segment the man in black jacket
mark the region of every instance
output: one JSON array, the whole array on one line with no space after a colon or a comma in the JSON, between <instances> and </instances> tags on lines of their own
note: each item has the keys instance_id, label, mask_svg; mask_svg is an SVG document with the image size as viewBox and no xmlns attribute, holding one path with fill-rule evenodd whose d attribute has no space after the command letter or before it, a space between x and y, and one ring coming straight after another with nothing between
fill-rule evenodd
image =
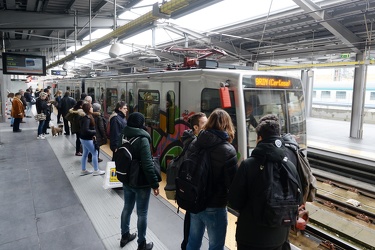
<instances>
[{"instance_id":1,"label":"man in black jacket","mask_svg":"<svg viewBox=\"0 0 375 250\"><path fill-rule=\"evenodd\" d=\"M64 96L61 100L60 105L61 103L61 113L63 117L64 127L65 133L63 134L68 135L70 135L69 121L66 119L65 118L65 117L69 112L70 109L73 108L76 103L76 101L71 97L70 96L70 92L68 91L66 92L65 92Z\"/></svg>"},{"instance_id":2,"label":"man in black jacket","mask_svg":"<svg viewBox=\"0 0 375 250\"><path fill-rule=\"evenodd\" d=\"M238 210L240 214L238 218L236 232L237 249L240 250L272 250L283 250L290 249L288 238L290 227L286 226L267 226L258 224L255 219L260 216L254 212L254 207L260 206L257 196L259 192L259 186L262 186L263 181L259 173L262 169L262 165L265 159L272 162L278 162L282 160L287 156L283 141L280 135L280 126L278 118L274 115L266 115L259 120L259 124L256 128L257 136L257 145L252 152L250 157L242 162L230 187L228 201L231 208Z\"/></svg>"}]
</instances>

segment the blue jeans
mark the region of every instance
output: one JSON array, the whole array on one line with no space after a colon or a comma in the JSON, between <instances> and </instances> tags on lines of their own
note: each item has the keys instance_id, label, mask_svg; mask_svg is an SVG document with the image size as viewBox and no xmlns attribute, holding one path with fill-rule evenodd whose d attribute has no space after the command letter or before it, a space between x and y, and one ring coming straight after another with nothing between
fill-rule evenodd
<instances>
[{"instance_id":1,"label":"blue jeans","mask_svg":"<svg viewBox=\"0 0 375 250\"><path fill-rule=\"evenodd\" d=\"M40 122L39 120L38 129L38 136L42 134L43 134L43 128L45 121L46 120L41 120Z\"/></svg>"},{"instance_id":2,"label":"blue jeans","mask_svg":"<svg viewBox=\"0 0 375 250\"><path fill-rule=\"evenodd\" d=\"M137 203L136 210L137 208L137 213L138 221L137 219L138 238L137 243L141 243L146 240L147 218L148 209L149 203L150 198L151 188L146 188L136 189L125 185L123 186L124 194L124 205L123 210L121 216L121 234L125 234L125 233L129 232L130 228L129 229L131 215L134 207L135 203Z\"/></svg>"},{"instance_id":3,"label":"blue jeans","mask_svg":"<svg viewBox=\"0 0 375 250\"><path fill-rule=\"evenodd\" d=\"M228 222L227 219L227 208L206 208L205 210L199 213L195 214L191 213L189 237L188 241L187 250L199 250L201 247L203 235L204 235L205 227L207 227L207 231L209 240L209 250L223 250L225 243L226 231Z\"/></svg>"},{"instance_id":4,"label":"blue jeans","mask_svg":"<svg viewBox=\"0 0 375 250\"><path fill-rule=\"evenodd\" d=\"M82 145L83 151L82 155L81 162L82 171L86 170L86 164L89 151L92 155L92 161L94 169L96 172L99 168L98 167L98 153L96 149L95 148L93 140L86 140L80 139Z\"/></svg>"}]
</instances>

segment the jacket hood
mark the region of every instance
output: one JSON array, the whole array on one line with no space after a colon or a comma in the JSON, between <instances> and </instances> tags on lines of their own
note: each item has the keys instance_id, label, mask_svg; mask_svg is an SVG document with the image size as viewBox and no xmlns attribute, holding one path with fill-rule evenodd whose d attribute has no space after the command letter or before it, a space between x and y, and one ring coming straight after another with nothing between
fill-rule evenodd
<instances>
[{"instance_id":1,"label":"jacket hood","mask_svg":"<svg viewBox=\"0 0 375 250\"><path fill-rule=\"evenodd\" d=\"M182 135L181 140L185 148L185 145L190 143L190 142L196 138L196 136L194 134L192 129L188 129L190 130L185 130Z\"/></svg>"},{"instance_id":2,"label":"jacket hood","mask_svg":"<svg viewBox=\"0 0 375 250\"><path fill-rule=\"evenodd\" d=\"M119 115L115 112L114 112L110 115L109 120L113 117Z\"/></svg>"},{"instance_id":3,"label":"jacket hood","mask_svg":"<svg viewBox=\"0 0 375 250\"><path fill-rule=\"evenodd\" d=\"M101 115L101 113L99 112L93 112L92 115L93 117L97 117Z\"/></svg>"},{"instance_id":4,"label":"jacket hood","mask_svg":"<svg viewBox=\"0 0 375 250\"><path fill-rule=\"evenodd\" d=\"M265 160L266 159L270 161L277 162L283 160L286 155L285 148L283 145L284 144L283 140L279 137L275 136L276 137L271 137L264 139L257 144L257 145L252 152L251 155L252 156L256 158L261 158Z\"/></svg>"},{"instance_id":5,"label":"jacket hood","mask_svg":"<svg viewBox=\"0 0 375 250\"><path fill-rule=\"evenodd\" d=\"M199 134L197 139L196 146L203 148L206 148L211 147L218 144L223 143L223 141L227 141L228 135L226 132L215 130L202 130Z\"/></svg>"},{"instance_id":6,"label":"jacket hood","mask_svg":"<svg viewBox=\"0 0 375 250\"><path fill-rule=\"evenodd\" d=\"M77 114L81 116L85 116L86 115L84 111L83 110L83 109L74 110L72 107L70 110L69 108L69 113Z\"/></svg>"},{"instance_id":7,"label":"jacket hood","mask_svg":"<svg viewBox=\"0 0 375 250\"><path fill-rule=\"evenodd\" d=\"M122 132L125 136L130 138L132 137L136 137L141 136L146 137L151 143L151 138L147 131L146 131L141 128L137 128L126 126L123 130L123 132Z\"/></svg>"}]
</instances>

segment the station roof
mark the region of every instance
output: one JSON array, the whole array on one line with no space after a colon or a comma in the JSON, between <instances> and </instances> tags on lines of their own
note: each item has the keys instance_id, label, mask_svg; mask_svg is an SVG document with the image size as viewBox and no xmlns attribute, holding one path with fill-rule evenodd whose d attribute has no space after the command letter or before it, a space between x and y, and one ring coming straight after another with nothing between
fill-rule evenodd
<instances>
[{"instance_id":1,"label":"station roof","mask_svg":"<svg viewBox=\"0 0 375 250\"><path fill-rule=\"evenodd\" d=\"M188 22L184 26L175 24L174 20L204 8L209 8L221 2L221 0L175 0L163 1L157 4L151 4L146 0L69 0L7 0L0 2L0 37L3 51L47 56L47 68L61 68L65 62L69 62L71 70L77 73L97 71L121 71L130 67L145 68L164 68L172 64L180 65L186 56L214 58L223 63L252 66L257 62L260 66L284 66L327 63L332 65L366 59L371 60L375 57L374 40L375 0L325 0L321 1L301 0L288 0L294 4L290 7L232 23L213 29L198 33ZM128 39L155 28L171 34L169 40L157 43L155 37L141 44L128 43ZM129 48L127 52L120 52L117 57L111 58L108 53L113 42ZM127 14L141 8L145 11L140 16L127 19ZM224 18L221 12L209 20L202 18L201 22L215 22L215 18ZM250 13L252 7L249 1L242 1L243 5L235 8L248 8ZM356 54L364 54L363 58L357 59ZM103 30L107 31L95 38Z\"/></svg>"}]
</instances>

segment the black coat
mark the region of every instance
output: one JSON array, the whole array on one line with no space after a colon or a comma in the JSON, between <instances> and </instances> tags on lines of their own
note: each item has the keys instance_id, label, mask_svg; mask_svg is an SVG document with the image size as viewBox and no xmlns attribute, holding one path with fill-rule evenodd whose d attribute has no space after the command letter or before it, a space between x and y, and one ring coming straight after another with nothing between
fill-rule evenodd
<instances>
[{"instance_id":1,"label":"black coat","mask_svg":"<svg viewBox=\"0 0 375 250\"><path fill-rule=\"evenodd\" d=\"M212 208L227 207L227 196L229 188L237 170L237 158L235 149L227 140L228 134L222 131L210 130L201 131L197 138L190 143L187 155L202 148L210 148L210 160L214 182L212 188L213 191L208 199L207 206Z\"/></svg>"},{"instance_id":2,"label":"black coat","mask_svg":"<svg viewBox=\"0 0 375 250\"><path fill-rule=\"evenodd\" d=\"M96 135L95 124L91 124L90 116L86 115L80 118L80 138L84 140L92 140L94 135Z\"/></svg>"},{"instance_id":3,"label":"black coat","mask_svg":"<svg viewBox=\"0 0 375 250\"><path fill-rule=\"evenodd\" d=\"M249 249L254 248L270 248L280 246L285 242L289 234L289 227L270 227L258 225L254 222L251 208L257 205L259 201L254 199L259 189L260 184L261 178L258 178L260 166L264 161L265 158L270 161L280 161L286 156L286 148L283 146L277 148L275 141L279 140L283 142L280 137L270 137L259 142L252 152L251 157L243 161L240 166L232 183L229 193L229 206L234 209L239 211L240 214L237 221L236 236L236 241L243 245L249 246Z\"/></svg>"},{"instance_id":4,"label":"black coat","mask_svg":"<svg viewBox=\"0 0 375 250\"><path fill-rule=\"evenodd\" d=\"M110 127L110 149L114 152L117 147L121 145L120 136L124 128L126 127L127 123L125 116L120 110L119 112L115 112L111 115L109 119Z\"/></svg>"},{"instance_id":5,"label":"black coat","mask_svg":"<svg viewBox=\"0 0 375 250\"><path fill-rule=\"evenodd\" d=\"M71 108L73 108L76 103L76 102L73 98L68 96L64 96L61 100L60 104L61 112L64 118L67 113L68 113Z\"/></svg>"}]
</instances>

